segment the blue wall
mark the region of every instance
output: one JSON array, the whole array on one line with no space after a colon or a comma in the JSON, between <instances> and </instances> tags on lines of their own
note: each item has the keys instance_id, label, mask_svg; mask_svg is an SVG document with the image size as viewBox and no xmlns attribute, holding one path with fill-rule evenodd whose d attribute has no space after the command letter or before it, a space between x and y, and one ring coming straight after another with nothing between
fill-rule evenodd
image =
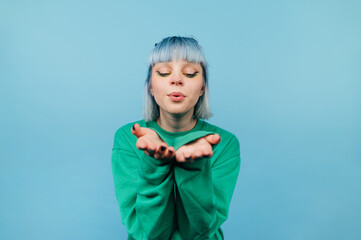
<instances>
[{"instance_id":1,"label":"blue wall","mask_svg":"<svg viewBox=\"0 0 361 240\"><path fill-rule=\"evenodd\" d=\"M226 239L272 239L277 240L330 239L361 239L361 61L361 1L214 1L56 1L5 1L0 3L0 239L126 239L126 234L121 222L113 186L110 159L114 133L122 124L141 119L142 92L148 54L156 42L169 35L194 35L204 48L210 65L210 88L212 112L216 115L208 121L237 134L241 144L242 162L240 174L230 208L229 218L223 226Z\"/></svg>"}]
</instances>

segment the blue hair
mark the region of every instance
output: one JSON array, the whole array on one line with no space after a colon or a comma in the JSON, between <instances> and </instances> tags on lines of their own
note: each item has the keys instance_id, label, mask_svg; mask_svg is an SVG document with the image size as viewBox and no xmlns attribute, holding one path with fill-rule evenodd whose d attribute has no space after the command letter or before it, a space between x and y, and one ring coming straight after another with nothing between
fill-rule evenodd
<instances>
[{"instance_id":1,"label":"blue hair","mask_svg":"<svg viewBox=\"0 0 361 240\"><path fill-rule=\"evenodd\" d=\"M195 63L200 63L203 71L203 80L205 88L204 94L198 99L194 109L194 118L209 119L212 115L209 109L208 75L207 63L202 48L194 38L175 36L164 38L160 43L156 43L154 48L149 55L148 66L148 73L144 88L144 93L143 116L146 121L156 120L159 116L159 107L155 101L154 97L151 94L149 88L151 81L151 74L154 64L161 62L167 62L171 61L175 58L178 60L184 60Z\"/></svg>"},{"instance_id":2,"label":"blue hair","mask_svg":"<svg viewBox=\"0 0 361 240\"><path fill-rule=\"evenodd\" d=\"M172 36L174 37L169 37L165 38L160 42L156 44L154 48L150 54L148 64L152 67L155 63L162 62L167 62L172 61L175 56L178 60L180 59L195 63L200 63L205 66L207 65L205 57L202 48L194 38L182 37Z\"/></svg>"}]
</instances>

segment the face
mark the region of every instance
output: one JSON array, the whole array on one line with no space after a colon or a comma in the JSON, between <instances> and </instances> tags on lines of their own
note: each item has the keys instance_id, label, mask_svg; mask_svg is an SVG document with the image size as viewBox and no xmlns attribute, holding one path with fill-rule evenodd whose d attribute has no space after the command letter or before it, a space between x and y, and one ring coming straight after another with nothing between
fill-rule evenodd
<instances>
[{"instance_id":1,"label":"face","mask_svg":"<svg viewBox=\"0 0 361 240\"><path fill-rule=\"evenodd\" d=\"M161 113L179 115L183 115L190 112L193 113L194 108L199 98L204 92L204 88L202 67L200 63L192 63L185 60L180 60L174 59L170 62L161 62L154 65L152 69L151 76L150 91L159 107Z\"/></svg>"}]
</instances>

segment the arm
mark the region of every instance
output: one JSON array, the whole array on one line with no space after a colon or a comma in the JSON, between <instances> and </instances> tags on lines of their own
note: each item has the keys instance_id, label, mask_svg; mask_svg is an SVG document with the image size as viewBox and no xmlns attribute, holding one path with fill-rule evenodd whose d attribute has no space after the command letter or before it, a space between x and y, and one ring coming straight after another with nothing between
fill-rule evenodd
<instances>
[{"instance_id":1,"label":"arm","mask_svg":"<svg viewBox=\"0 0 361 240\"><path fill-rule=\"evenodd\" d=\"M174 228L174 193L173 189L174 181L170 161L161 161L145 154L144 152L135 148L135 144L137 139L135 136L126 134L119 130L115 136L114 145L112 153L112 168L116 195L120 209L122 222L125 226L129 234L136 239L168 239Z\"/></svg>"},{"instance_id":2,"label":"arm","mask_svg":"<svg viewBox=\"0 0 361 240\"><path fill-rule=\"evenodd\" d=\"M236 182L240 165L240 153L238 139L233 135L230 139L221 139L225 142L221 145L217 145L212 158L202 158L191 163L177 163L174 172L175 176L177 197L176 198L178 225L180 233L184 239L206 239L212 237L218 230L223 222L227 219L229 206Z\"/></svg>"}]
</instances>

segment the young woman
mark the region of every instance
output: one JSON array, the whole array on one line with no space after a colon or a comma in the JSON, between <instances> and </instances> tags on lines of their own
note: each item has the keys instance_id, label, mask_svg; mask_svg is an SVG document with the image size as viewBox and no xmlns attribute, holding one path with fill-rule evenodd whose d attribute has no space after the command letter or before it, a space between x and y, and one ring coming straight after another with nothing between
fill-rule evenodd
<instances>
[{"instance_id":1,"label":"young woman","mask_svg":"<svg viewBox=\"0 0 361 240\"><path fill-rule=\"evenodd\" d=\"M112 165L116 196L119 204L122 222L128 231L128 239L154 239L158 240L167 239L179 240L212 239L224 239L220 226L227 218L229 206L236 182L240 166L240 154L239 143L234 134L211 124L201 119L207 119L211 116L208 103L208 84L207 65L202 49L196 40L192 38L174 36L166 38L156 44L149 57L149 70L145 85L144 120L127 124L116 131L112 153Z\"/></svg>"}]
</instances>

